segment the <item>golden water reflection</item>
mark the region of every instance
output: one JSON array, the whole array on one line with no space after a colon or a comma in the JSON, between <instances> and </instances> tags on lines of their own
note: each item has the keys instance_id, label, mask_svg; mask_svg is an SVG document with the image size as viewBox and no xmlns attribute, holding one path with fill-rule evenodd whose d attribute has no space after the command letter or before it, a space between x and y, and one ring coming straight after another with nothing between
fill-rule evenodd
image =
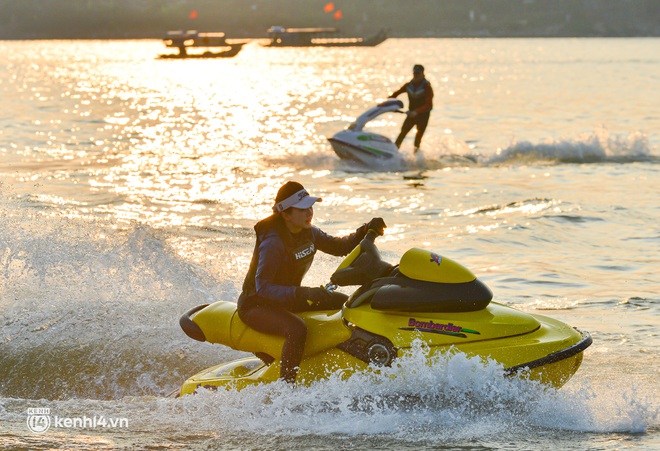
<instances>
[{"instance_id":1,"label":"golden water reflection","mask_svg":"<svg viewBox=\"0 0 660 451\"><path fill-rule=\"evenodd\" d=\"M422 55L438 97L453 103L453 116L438 114L425 138L428 148L453 154L469 150L465 129L459 139L453 135L473 112L464 109L469 91L481 107L500 112L503 94L525 73L512 74L503 53L484 54L480 43L442 40L444 51L409 52L416 46L405 40L394 40L376 48L316 49L268 49L248 44L237 58L187 61L156 60L162 44L156 41L16 44L18 51L3 55L13 76L2 91L17 120L9 144L0 146L4 160L30 173L21 183L58 182L57 192L34 198L43 205L56 205L68 214L109 217L121 222L141 222L157 228L223 229L250 228L256 220L269 214L278 187L287 179L298 179L325 201L314 211L318 222L338 230L354 230L354 225L379 215L391 218L386 239L402 236L411 229L403 224L417 221L441 236L496 230L514 219L564 207L552 199L528 202L515 197L503 205L497 191L474 192L475 173L431 168L430 179L410 186L401 179L401 169L371 173L357 172L339 161L325 140L402 84L411 75L404 68ZM370 124L378 132L392 137L397 133L402 117L392 114ZM499 129L499 124L481 120L480 140L499 135L488 127ZM449 233L444 228L448 217L460 223ZM493 101L479 97L485 92L497 97ZM446 58L452 58L458 63L448 67ZM425 45L440 45L438 41L424 41ZM528 65L517 68L532 71ZM413 157L406 162L414 167Z\"/></svg>"}]
</instances>

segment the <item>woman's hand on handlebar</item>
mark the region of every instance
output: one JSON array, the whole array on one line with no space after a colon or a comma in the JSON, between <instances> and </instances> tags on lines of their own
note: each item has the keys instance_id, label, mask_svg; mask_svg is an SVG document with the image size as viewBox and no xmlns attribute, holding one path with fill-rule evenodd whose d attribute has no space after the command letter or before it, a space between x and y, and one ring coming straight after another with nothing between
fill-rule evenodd
<instances>
[{"instance_id":1,"label":"woman's hand on handlebar","mask_svg":"<svg viewBox=\"0 0 660 451\"><path fill-rule=\"evenodd\" d=\"M322 287L298 287L296 290L297 300L300 304L299 311L326 309L329 310L333 310L340 309L342 305L348 298L345 294L338 292L330 291L326 288L321 286Z\"/></svg>"},{"instance_id":2,"label":"woman's hand on handlebar","mask_svg":"<svg viewBox=\"0 0 660 451\"><path fill-rule=\"evenodd\" d=\"M331 299L331 295L325 288L321 287L298 287L296 293L299 301L310 301L314 304L320 303L324 301Z\"/></svg>"},{"instance_id":3,"label":"woman's hand on handlebar","mask_svg":"<svg viewBox=\"0 0 660 451\"><path fill-rule=\"evenodd\" d=\"M377 217L376 218L372 218L366 225L367 233L369 230L373 230L378 236L380 236L384 235L384 229L387 227L383 219L384 218Z\"/></svg>"}]
</instances>

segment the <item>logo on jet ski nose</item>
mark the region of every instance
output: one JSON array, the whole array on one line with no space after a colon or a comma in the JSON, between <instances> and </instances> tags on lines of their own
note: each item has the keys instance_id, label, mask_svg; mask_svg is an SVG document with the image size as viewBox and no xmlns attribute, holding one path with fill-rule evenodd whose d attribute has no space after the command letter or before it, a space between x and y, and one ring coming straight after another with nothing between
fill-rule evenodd
<instances>
[{"instance_id":1,"label":"logo on jet ski nose","mask_svg":"<svg viewBox=\"0 0 660 451\"><path fill-rule=\"evenodd\" d=\"M440 255L433 253L430 254L431 257L430 262L433 262L437 264L438 266L441 265L442 259L442 258Z\"/></svg>"}]
</instances>

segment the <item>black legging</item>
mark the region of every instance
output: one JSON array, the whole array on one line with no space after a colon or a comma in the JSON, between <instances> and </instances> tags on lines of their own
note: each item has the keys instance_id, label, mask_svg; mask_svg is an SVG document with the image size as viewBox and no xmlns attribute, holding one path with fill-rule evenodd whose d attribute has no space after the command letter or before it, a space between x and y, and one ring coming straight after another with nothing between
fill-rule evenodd
<instances>
[{"instance_id":1,"label":"black legging","mask_svg":"<svg viewBox=\"0 0 660 451\"><path fill-rule=\"evenodd\" d=\"M417 127L414 143L415 149L420 147L422 138L427 127L430 116L430 112L418 114L415 118L407 116L403 124L399 135L397 138L395 143L398 149L400 147L406 135L409 133L413 126Z\"/></svg>"},{"instance_id":2,"label":"black legging","mask_svg":"<svg viewBox=\"0 0 660 451\"><path fill-rule=\"evenodd\" d=\"M238 309L238 314L241 320L250 327L262 333L284 337L285 341L282 349L281 370L280 377L289 383L294 383L304 351L307 335L307 326L301 317L289 310L279 307L269 305L267 300L254 296L245 299ZM331 297L313 306L306 305L302 303L293 303L289 307L297 312L308 311L339 310L347 299L346 295L339 292L333 292Z\"/></svg>"},{"instance_id":3,"label":"black legging","mask_svg":"<svg viewBox=\"0 0 660 451\"><path fill-rule=\"evenodd\" d=\"M303 319L294 313L280 308L261 305L256 305L239 309L239 316L243 322L252 328L260 332L272 335L284 336L285 341L282 350L281 370L280 377L289 383L294 383L303 354L307 333L307 328Z\"/></svg>"}]
</instances>

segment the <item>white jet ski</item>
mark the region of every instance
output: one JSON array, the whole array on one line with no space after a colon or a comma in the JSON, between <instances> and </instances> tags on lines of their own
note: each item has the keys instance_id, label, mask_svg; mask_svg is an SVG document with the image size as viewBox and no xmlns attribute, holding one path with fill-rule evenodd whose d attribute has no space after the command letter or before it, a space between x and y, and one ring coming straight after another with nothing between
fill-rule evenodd
<instances>
[{"instance_id":1,"label":"white jet ski","mask_svg":"<svg viewBox=\"0 0 660 451\"><path fill-rule=\"evenodd\" d=\"M389 138L381 135L363 130L364 126L370 121L385 113L392 112L403 113L403 102L395 99L388 99L365 112L344 130L336 134L328 140L336 154L343 159L355 161L368 166L377 166L400 157L397 147Z\"/></svg>"}]
</instances>

